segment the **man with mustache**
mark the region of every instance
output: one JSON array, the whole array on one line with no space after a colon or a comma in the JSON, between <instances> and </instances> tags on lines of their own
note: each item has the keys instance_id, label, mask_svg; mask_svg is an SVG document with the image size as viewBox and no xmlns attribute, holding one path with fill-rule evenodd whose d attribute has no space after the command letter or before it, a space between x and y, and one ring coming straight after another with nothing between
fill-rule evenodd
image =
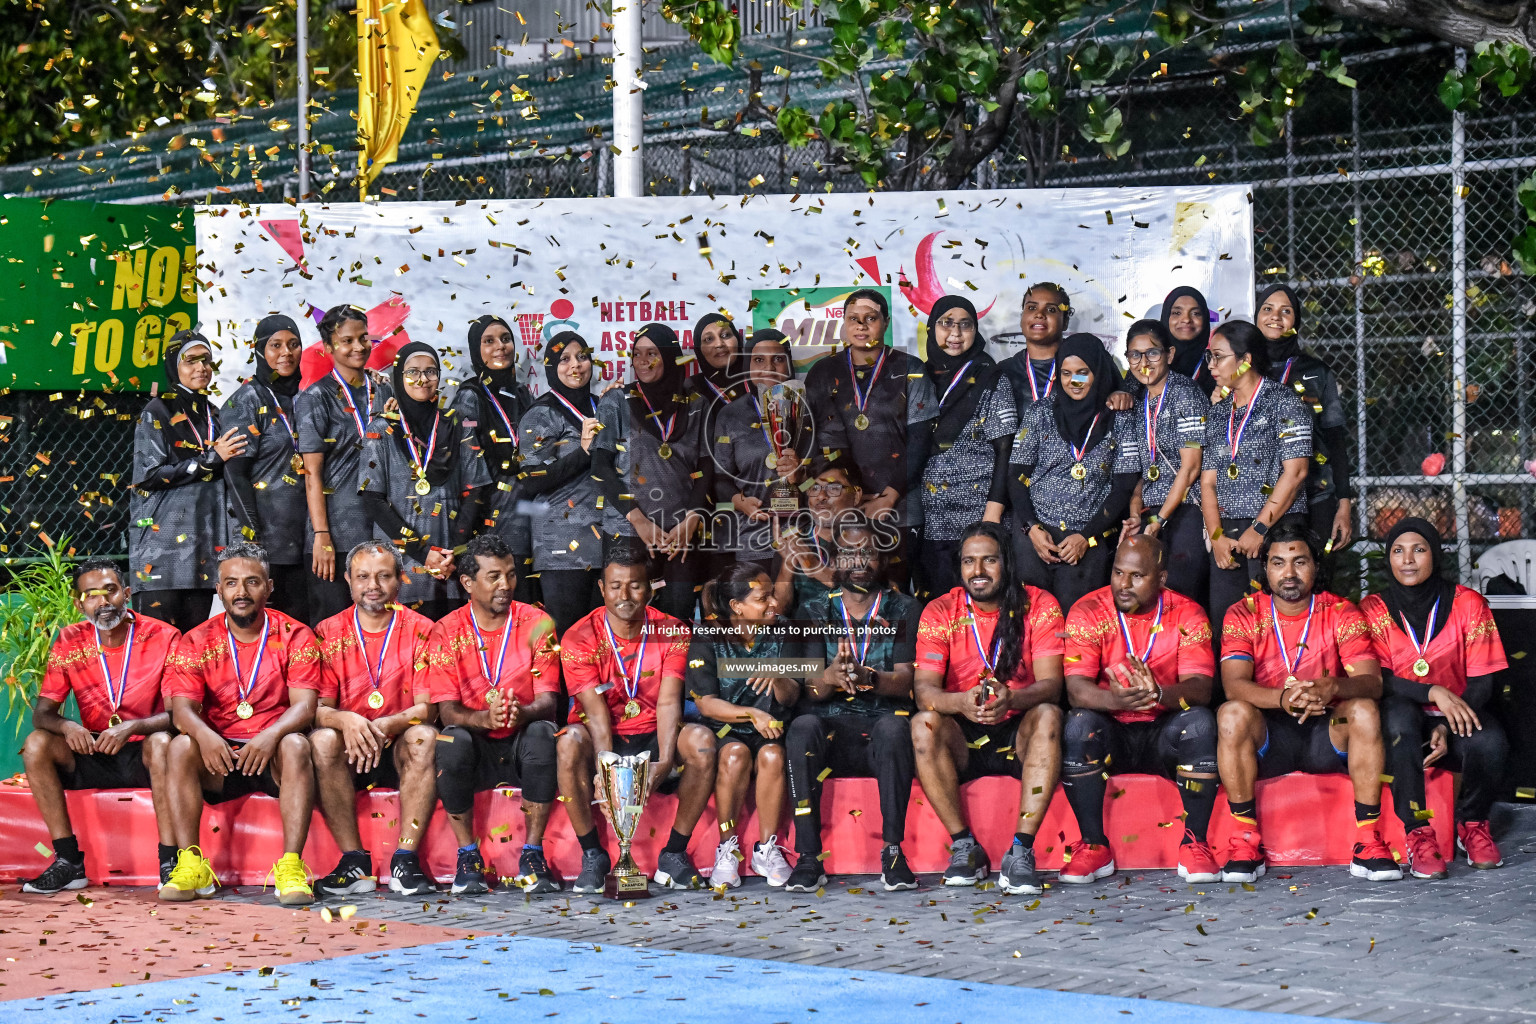
<instances>
[{"instance_id":1,"label":"man with mustache","mask_svg":"<svg viewBox=\"0 0 1536 1024\"><path fill-rule=\"evenodd\" d=\"M165 788L166 756L170 739L170 716L164 711L160 685L166 658L181 636L172 625L131 611L131 591L123 572L110 560L91 558L73 569L74 604L85 620L63 627L53 645L33 713L33 731L27 738L22 752L29 788L52 838L55 859L40 875L25 882L24 892L46 894L87 886L83 851L71 825L64 794L66 790L150 788L156 813L161 881L167 879L177 859ZM58 713L72 692L78 700L81 722L66 719Z\"/></svg>"}]
</instances>

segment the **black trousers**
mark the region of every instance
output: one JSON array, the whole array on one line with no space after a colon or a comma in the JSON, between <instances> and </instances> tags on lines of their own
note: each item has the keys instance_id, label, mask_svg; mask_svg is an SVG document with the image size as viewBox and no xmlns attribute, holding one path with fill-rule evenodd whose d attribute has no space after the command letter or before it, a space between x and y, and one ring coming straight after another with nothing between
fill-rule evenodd
<instances>
[{"instance_id":1,"label":"black trousers","mask_svg":"<svg viewBox=\"0 0 1536 1024\"><path fill-rule=\"evenodd\" d=\"M525 803L549 803L555 798L557 785L555 724L546 720L527 723L507 738L495 738L456 725L443 729L436 747L437 789L445 811L456 816L472 810L475 794L502 786L521 788Z\"/></svg>"},{"instance_id":2,"label":"black trousers","mask_svg":"<svg viewBox=\"0 0 1536 1024\"><path fill-rule=\"evenodd\" d=\"M310 568L305 565L274 565L270 566L273 585L273 593L270 603L272 607L311 627L315 626L320 619L310 619L311 605L309 589Z\"/></svg>"},{"instance_id":3,"label":"black trousers","mask_svg":"<svg viewBox=\"0 0 1536 1024\"><path fill-rule=\"evenodd\" d=\"M652 578L664 580L667 585L655 591L651 604L659 610L687 622L693 622L694 610L698 600L698 593L695 589L699 582L700 561L701 553L692 551L686 561L675 558L659 557L652 562Z\"/></svg>"},{"instance_id":4,"label":"black trousers","mask_svg":"<svg viewBox=\"0 0 1536 1024\"><path fill-rule=\"evenodd\" d=\"M328 582L315 575L310 567L305 568L309 594L309 611L316 623L346 610L352 604L350 590L345 577L345 555L337 559L334 578Z\"/></svg>"},{"instance_id":5,"label":"black trousers","mask_svg":"<svg viewBox=\"0 0 1536 1024\"><path fill-rule=\"evenodd\" d=\"M882 817L882 838L886 844L901 844L905 831L908 805L916 770L908 717L895 715L803 714L792 720L784 740L788 766L790 798L795 809L795 851L813 856L821 852L821 773L829 766L836 777L872 777L876 778Z\"/></svg>"},{"instance_id":6,"label":"black trousers","mask_svg":"<svg viewBox=\"0 0 1536 1024\"><path fill-rule=\"evenodd\" d=\"M1219 658L1222 627L1227 610L1248 594L1256 590L1263 571L1261 562L1256 558L1237 557L1238 567L1233 569L1220 568L1215 564L1214 552L1206 555L1210 568L1208 609L1216 651ZM1252 525L1252 518L1221 518L1221 526L1225 536L1236 539ZM1289 514L1281 517L1271 529L1282 523L1300 522L1306 524L1306 518L1300 514ZM1220 685L1218 673L1217 685L1219 691Z\"/></svg>"},{"instance_id":7,"label":"black trousers","mask_svg":"<svg viewBox=\"0 0 1536 1024\"><path fill-rule=\"evenodd\" d=\"M1168 576L1167 587L1204 606L1208 597L1211 558L1205 546L1203 521L1200 509L1196 504L1181 504L1158 532L1164 547Z\"/></svg>"},{"instance_id":8,"label":"black trousers","mask_svg":"<svg viewBox=\"0 0 1536 1024\"><path fill-rule=\"evenodd\" d=\"M214 592L210 590L188 589L184 590L155 590L135 591L132 597L134 611L168 623L184 634L209 618Z\"/></svg>"},{"instance_id":9,"label":"black trousers","mask_svg":"<svg viewBox=\"0 0 1536 1024\"><path fill-rule=\"evenodd\" d=\"M1208 707L1195 707L1167 713L1152 721L1122 723L1106 712L1081 708L1070 710L1063 729L1062 782L1084 838L1092 842L1104 842L1103 818L1106 787L1104 773L1153 773L1178 781L1177 769L1184 765L1191 773L1215 775L1218 733L1215 715ZM1217 787L1216 777L1179 785L1187 826L1203 841Z\"/></svg>"},{"instance_id":10,"label":"black trousers","mask_svg":"<svg viewBox=\"0 0 1536 1024\"><path fill-rule=\"evenodd\" d=\"M554 620L557 632L560 636L581 618L602 604L599 586L601 577L599 569L579 569L575 570L545 570L540 572L539 581L545 610Z\"/></svg>"},{"instance_id":11,"label":"black trousers","mask_svg":"<svg viewBox=\"0 0 1536 1024\"><path fill-rule=\"evenodd\" d=\"M1090 546L1075 566L1063 562L1047 563L1041 560L1025 532L1017 531L1015 545L1018 573L1020 580L1049 592L1057 599L1064 615L1085 595L1107 584L1114 555L1114 543L1101 537ZM1072 531L1064 531L1048 524L1043 525L1057 545Z\"/></svg>"},{"instance_id":12,"label":"black trousers","mask_svg":"<svg viewBox=\"0 0 1536 1024\"><path fill-rule=\"evenodd\" d=\"M1424 762L1431 730L1445 719L1426 714L1420 703L1403 697L1389 696L1380 705L1386 752L1386 772L1392 776L1391 787L1395 811L1407 831L1428 822L1416 816L1416 812L1427 811ZM1447 754L1435 765L1463 775L1455 809L1456 822L1486 821L1501 784L1509 752L1508 738L1497 720L1486 711L1478 716L1483 728L1465 738L1449 733Z\"/></svg>"},{"instance_id":13,"label":"black trousers","mask_svg":"<svg viewBox=\"0 0 1536 1024\"><path fill-rule=\"evenodd\" d=\"M920 543L920 557L914 567L914 580L919 593L915 595L926 601L930 601L949 592L962 584L958 563L958 556L962 540L935 540L924 537Z\"/></svg>"}]
</instances>

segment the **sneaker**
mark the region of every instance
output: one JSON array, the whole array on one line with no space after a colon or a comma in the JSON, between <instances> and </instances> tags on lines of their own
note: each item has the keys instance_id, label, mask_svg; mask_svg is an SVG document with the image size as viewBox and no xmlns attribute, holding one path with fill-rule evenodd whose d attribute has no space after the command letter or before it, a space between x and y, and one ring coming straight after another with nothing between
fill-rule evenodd
<instances>
[{"instance_id":1,"label":"sneaker","mask_svg":"<svg viewBox=\"0 0 1536 1024\"><path fill-rule=\"evenodd\" d=\"M163 901L177 902L212 896L219 888L219 881L198 845L178 851L177 862L169 878L159 889L158 898Z\"/></svg>"},{"instance_id":2,"label":"sneaker","mask_svg":"<svg viewBox=\"0 0 1536 1024\"><path fill-rule=\"evenodd\" d=\"M314 893L309 883L310 870L297 853L285 853L274 865L270 872L274 878L274 887L279 904L286 906L299 906L314 903Z\"/></svg>"},{"instance_id":3,"label":"sneaker","mask_svg":"<svg viewBox=\"0 0 1536 1024\"><path fill-rule=\"evenodd\" d=\"M397 851L391 858L389 886L390 891L404 895L418 895L435 892L436 888L432 879L425 874L420 864L418 855L414 852Z\"/></svg>"},{"instance_id":4,"label":"sneaker","mask_svg":"<svg viewBox=\"0 0 1536 1024\"><path fill-rule=\"evenodd\" d=\"M524 892L532 895L552 893L561 891L561 880L556 877L548 866L542 849L525 847L520 856L518 873Z\"/></svg>"},{"instance_id":5,"label":"sneaker","mask_svg":"<svg viewBox=\"0 0 1536 1024\"><path fill-rule=\"evenodd\" d=\"M821 867L821 860L815 855L801 854L793 870L789 873L787 881L784 886L787 892L814 892L827 885L828 879Z\"/></svg>"},{"instance_id":6,"label":"sneaker","mask_svg":"<svg viewBox=\"0 0 1536 1024\"><path fill-rule=\"evenodd\" d=\"M1079 840L1068 845L1064 855L1064 862L1059 874L1059 881L1071 884L1087 884L1113 874L1116 870L1113 854L1107 844L1094 844Z\"/></svg>"},{"instance_id":7,"label":"sneaker","mask_svg":"<svg viewBox=\"0 0 1536 1024\"><path fill-rule=\"evenodd\" d=\"M606 850L599 847L583 851L581 867L571 891L578 894L599 894L603 892L608 874L612 868L611 860Z\"/></svg>"},{"instance_id":8,"label":"sneaker","mask_svg":"<svg viewBox=\"0 0 1536 1024\"><path fill-rule=\"evenodd\" d=\"M773 835L766 843L755 844L751 860L753 872L765 878L770 887L782 887L791 875L791 869L777 841L777 836Z\"/></svg>"},{"instance_id":9,"label":"sneaker","mask_svg":"<svg viewBox=\"0 0 1536 1024\"><path fill-rule=\"evenodd\" d=\"M484 874L484 866L478 847L471 849L461 849L458 854L455 875L451 888L452 895L481 895L491 892Z\"/></svg>"},{"instance_id":10,"label":"sneaker","mask_svg":"<svg viewBox=\"0 0 1536 1024\"><path fill-rule=\"evenodd\" d=\"M663 850L658 859L654 880L662 886L675 889L703 889L708 887L707 883L700 875L686 852L674 853Z\"/></svg>"},{"instance_id":11,"label":"sneaker","mask_svg":"<svg viewBox=\"0 0 1536 1024\"><path fill-rule=\"evenodd\" d=\"M990 874L990 862L984 849L972 836L953 841L950 861L943 875L943 884L947 886L960 886L973 885L986 879Z\"/></svg>"},{"instance_id":12,"label":"sneaker","mask_svg":"<svg viewBox=\"0 0 1536 1024\"><path fill-rule=\"evenodd\" d=\"M88 885L83 863L76 863L60 856L55 856L54 860L41 874L24 883L22 891L27 893L50 894L65 890L72 890L84 888Z\"/></svg>"},{"instance_id":13,"label":"sneaker","mask_svg":"<svg viewBox=\"0 0 1536 1024\"><path fill-rule=\"evenodd\" d=\"M1503 866L1503 859L1497 846L1492 839L1488 822L1484 820L1457 823L1457 847L1465 854L1468 865L1476 869L1493 869Z\"/></svg>"},{"instance_id":14,"label":"sneaker","mask_svg":"<svg viewBox=\"0 0 1536 1024\"><path fill-rule=\"evenodd\" d=\"M1408 832L1406 838L1410 871L1413 877L1423 879L1443 879L1449 876L1448 865L1440 851L1439 843L1432 826L1423 825Z\"/></svg>"},{"instance_id":15,"label":"sneaker","mask_svg":"<svg viewBox=\"0 0 1536 1024\"><path fill-rule=\"evenodd\" d=\"M885 846L882 855L882 867L881 880L885 891L912 890L918 888L918 882L907 862L901 847L895 844Z\"/></svg>"},{"instance_id":16,"label":"sneaker","mask_svg":"<svg viewBox=\"0 0 1536 1024\"><path fill-rule=\"evenodd\" d=\"M373 875L371 856L366 852L343 853L336 867L322 879L317 880L315 887L323 896L342 896L375 891L377 887L377 878Z\"/></svg>"},{"instance_id":17,"label":"sneaker","mask_svg":"<svg viewBox=\"0 0 1536 1024\"><path fill-rule=\"evenodd\" d=\"M713 888L738 887L741 883L738 864L741 858L737 836L729 835L719 844L714 867L709 881Z\"/></svg>"},{"instance_id":18,"label":"sneaker","mask_svg":"<svg viewBox=\"0 0 1536 1024\"><path fill-rule=\"evenodd\" d=\"M1006 893L1016 895L1030 894L1037 895L1044 891L1037 877L1034 847L1026 847L1021 842L1012 843L1002 859L997 885Z\"/></svg>"},{"instance_id":19,"label":"sneaker","mask_svg":"<svg viewBox=\"0 0 1536 1024\"><path fill-rule=\"evenodd\" d=\"M169 880L173 872L177 862L177 858L173 855L169 859L165 860L160 863L160 872L159 877L161 886L165 885Z\"/></svg>"},{"instance_id":20,"label":"sneaker","mask_svg":"<svg viewBox=\"0 0 1536 1024\"><path fill-rule=\"evenodd\" d=\"M1255 881L1266 873L1266 857L1259 830L1249 827L1236 827L1230 837L1226 862L1221 871L1220 881L1250 883Z\"/></svg>"},{"instance_id":21,"label":"sneaker","mask_svg":"<svg viewBox=\"0 0 1536 1024\"><path fill-rule=\"evenodd\" d=\"M1360 840L1355 845L1350 870L1352 876L1373 881L1400 880L1403 872L1377 830L1361 831Z\"/></svg>"},{"instance_id":22,"label":"sneaker","mask_svg":"<svg viewBox=\"0 0 1536 1024\"><path fill-rule=\"evenodd\" d=\"M1180 847L1177 870L1180 877L1191 884L1218 882L1222 879L1222 868L1217 862L1207 841L1197 839L1186 829L1184 842Z\"/></svg>"}]
</instances>

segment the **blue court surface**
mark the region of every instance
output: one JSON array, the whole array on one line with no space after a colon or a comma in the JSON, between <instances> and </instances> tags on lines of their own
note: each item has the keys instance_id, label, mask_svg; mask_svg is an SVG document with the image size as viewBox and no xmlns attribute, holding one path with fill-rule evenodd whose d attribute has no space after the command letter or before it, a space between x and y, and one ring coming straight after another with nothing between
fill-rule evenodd
<instances>
[{"instance_id":1,"label":"blue court surface","mask_svg":"<svg viewBox=\"0 0 1536 1024\"><path fill-rule=\"evenodd\" d=\"M433 1021L487 1021L544 1018L616 1024L667 1024L684 1021L779 1022L990 1022L1022 1018L1092 1024L1131 1020L1172 1024L1299 1024L1324 1018L1206 1008L1192 1005L1069 993L606 945L599 947L551 939L490 937L286 965L272 973L234 972L13 1002L6 1006L10 1022L42 1019L128 1024L181 1020L222 1021L251 1017L336 1024L425 1019Z\"/></svg>"}]
</instances>

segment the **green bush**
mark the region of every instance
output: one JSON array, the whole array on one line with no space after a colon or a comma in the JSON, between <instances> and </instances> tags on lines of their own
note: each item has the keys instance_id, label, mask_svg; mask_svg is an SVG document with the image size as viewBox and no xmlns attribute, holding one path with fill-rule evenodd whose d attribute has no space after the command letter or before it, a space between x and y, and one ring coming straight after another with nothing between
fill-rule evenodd
<instances>
[{"instance_id":1,"label":"green bush","mask_svg":"<svg viewBox=\"0 0 1536 1024\"><path fill-rule=\"evenodd\" d=\"M5 717L12 720L23 720L36 698L46 669L49 651L59 629L79 618L74 605L70 562L64 553L69 548L67 539L48 548L44 559L17 572L12 582L0 595L0 669L4 672Z\"/></svg>"}]
</instances>

